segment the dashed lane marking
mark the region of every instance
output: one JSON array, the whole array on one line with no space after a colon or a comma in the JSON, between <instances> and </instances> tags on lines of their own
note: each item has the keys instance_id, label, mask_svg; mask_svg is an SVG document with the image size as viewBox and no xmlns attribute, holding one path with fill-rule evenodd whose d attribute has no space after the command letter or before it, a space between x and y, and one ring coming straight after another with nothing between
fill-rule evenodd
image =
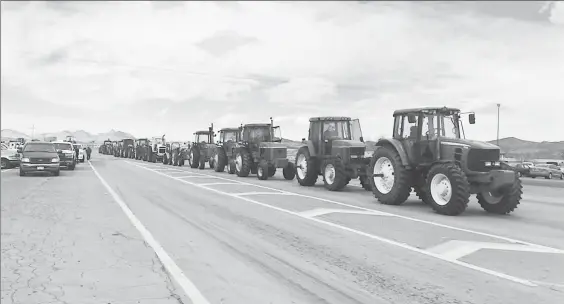
<instances>
[{"instance_id":1,"label":"dashed lane marking","mask_svg":"<svg viewBox=\"0 0 564 304\"><path fill-rule=\"evenodd\" d=\"M218 194L237 198L245 201L254 204L295 216L321 224L376 240L384 243L435 258L463 267L504 279L527 286L535 287L540 285L528 280L474 265L457 260L448 259L438 254L424 250L402 243L364 232L344 226L316 218L306 216L300 213L277 207L254 200L247 197L225 192L212 188L208 187L159 172L131 162L128 163L140 168L189 185L217 193ZM366 209L350 205L349 207L360 209ZM294 195L303 196L300 193ZM249 184L241 182L240 184ZM390 216L396 216L392 214ZM273 189L279 191L281 190Z\"/></svg>"},{"instance_id":2,"label":"dashed lane marking","mask_svg":"<svg viewBox=\"0 0 564 304\"><path fill-rule=\"evenodd\" d=\"M518 244L510 244L487 242L468 241L456 240L451 240L431 248L426 249L427 251L439 254L447 259L456 260L482 249L487 249L530 252L547 253L564 254L564 251L555 249L540 248L536 247Z\"/></svg>"},{"instance_id":3,"label":"dashed lane marking","mask_svg":"<svg viewBox=\"0 0 564 304\"><path fill-rule=\"evenodd\" d=\"M224 185L238 185L238 183L232 182L216 182L214 183L203 183L199 185L203 186L207 186Z\"/></svg>"},{"instance_id":4,"label":"dashed lane marking","mask_svg":"<svg viewBox=\"0 0 564 304\"><path fill-rule=\"evenodd\" d=\"M102 184L107 190L115 201L121 208L134 226L140 233L146 242L154 251L168 272L182 288L193 304L210 304L193 283L184 273L181 269L142 223L127 206L127 205L121 198L109 185L89 161L90 166Z\"/></svg>"},{"instance_id":5,"label":"dashed lane marking","mask_svg":"<svg viewBox=\"0 0 564 304\"><path fill-rule=\"evenodd\" d=\"M281 192L262 192L256 191L258 192L252 192L236 193L232 193L232 195L239 196L259 195L294 195L293 193Z\"/></svg>"},{"instance_id":6,"label":"dashed lane marking","mask_svg":"<svg viewBox=\"0 0 564 304\"><path fill-rule=\"evenodd\" d=\"M335 213L361 214L369 215L384 216L390 216L389 214L377 211L352 210L350 209L338 209L320 208L316 208L318 209L314 209L301 212L299 214L306 217L315 217L328 214Z\"/></svg>"}]
</instances>

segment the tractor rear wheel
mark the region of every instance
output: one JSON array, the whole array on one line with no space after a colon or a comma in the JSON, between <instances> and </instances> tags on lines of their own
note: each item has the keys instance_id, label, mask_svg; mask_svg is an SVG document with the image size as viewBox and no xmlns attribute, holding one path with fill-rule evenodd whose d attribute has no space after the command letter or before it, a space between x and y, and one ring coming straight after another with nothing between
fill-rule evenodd
<instances>
[{"instance_id":1,"label":"tractor rear wheel","mask_svg":"<svg viewBox=\"0 0 564 304\"><path fill-rule=\"evenodd\" d=\"M345 168L340 159L336 158L337 159L331 159L324 162L323 169L323 176L324 184L325 188L331 191L338 191L342 189L347 185L348 177L346 173Z\"/></svg>"},{"instance_id":2,"label":"tractor rear wheel","mask_svg":"<svg viewBox=\"0 0 564 304\"><path fill-rule=\"evenodd\" d=\"M273 177L276 173L277 169L274 165L270 165L268 168L268 177Z\"/></svg>"},{"instance_id":3,"label":"tractor rear wheel","mask_svg":"<svg viewBox=\"0 0 564 304\"><path fill-rule=\"evenodd\" d=\"M428 174L427 183L425 190L428 194L429 202L431 206L437 213L452 216L461 214L466 208L469 201L470 191L470 187L466 176L462 169L457 165L453 163L443 163L432 166Z\"/></svg>"},{"instance_id":4,"label":"tractor rear wheel","mask_svg":"<svg viewBox=\"0 0 564 304\"><path fill-rule=\"evenodd\" d=\"M227 157L225 151L222 147L218 146L214 154L214 162L216 163L215 168L214 167L215 172L224 172L225 168L227 164Z\"/></svg>"},{"instance_id":5,"label":"tractor rear wheel","mask_svg":"<svg viewBox=\"0 0 564 304\"><path fill-rule=\"evenodd\" d=\"M241 150L236 154L235 161L235 169L237 176L242 177L247 177L251 171L252 167L252 163L250 154L245 150Z\"/></svg>"},{"instance_id":6,"label":"tractor rear wheel","mask_svg":"<svg viewBox=\"0 0 564 304\"><path fill-rule=\"evenodd\" d=\"M500 193L499 196L489 192L485 192L477 194L478 202L484 210L491 213L502 214L508 214L515 210L518 206L522 198L522 187L521 180L516 177L514 182L512 186L506 189L505 189L504 193Z\"/></svg>"},{"instance_id":7,"label":"tractor rear wheel","mask_svg":"<svg viewBox=\"0 0 564 304\"><path fill-rule=\"evenodd\" d=\"M296 171L295 168L294 163L288 162L287 166L283 168L283 175L286 180L293 180L296 175Z\"/></svg>"},{"instance_id":8,"label":"tractor rear wheel","mask_svg":"<svg viewBox=\"0 0 564 304\"><path fill-rule=\"evenodd\" d=\"M260 180L267 180L269 176L269 169L270 169L268 164L265 160L261 160L258 165L257 168L257 178Z\"/></svg>"},{"instance_id":9,"label":"tractor rear wheel","mask_svg":"<svg viewBox=\"0 0 564 304\"><path fill-rule=\"evenodd\" d=\"M297 152L295 161L296 175L298 182L302 186L313 186L317 182L318 174L317 161L311 157L309 151L307 147L301 147Z\"/></svg>"},{"instance_id":10,"label":"tractor rear wheel","mask_svg":"<svg viewBox=\"0 0 564 304\"><path fill-rule=\"evenodd\" d=\"M190 157L188 158L189 166L192 168L197 168L199 164L200 158L200 154L198 149L192 148L190 151Z\"/></svg>"},{"instance_id":11,"label":"tractor rear wheel","mask_svg":"<svg viewBox=\"0 0 564 304\"><path fill-rule=\"evenodd\" d=\"M401 158L399 154L395 149L387 147L378 147L374 153L370 162L368 179L374 196L381 203L387 205L400 205L404 203L409 196L411 191L410 180L410 173L402 164Z\"/></svg>"},{"instance_id":12,"label":"tractor rear wheel","mask_svg":"<svg viewBox=\"0 0 564 304\"><path fill-rule=\"evenodd\" d=\"M163 157L162 162L165 166L166 165L168 164L168 159L166 153Z\"/></svg>"}]
</instances>

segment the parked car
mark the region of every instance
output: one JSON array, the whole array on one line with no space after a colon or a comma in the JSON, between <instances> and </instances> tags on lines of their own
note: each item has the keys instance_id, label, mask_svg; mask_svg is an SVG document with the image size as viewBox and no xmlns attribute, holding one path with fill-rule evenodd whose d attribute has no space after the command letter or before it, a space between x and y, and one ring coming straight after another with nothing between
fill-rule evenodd
<instances>
[{"instance_id":1,"label":"parked car","mask_svg":"<svg viewBox=\"0 0 564 304\"><path fill-rule=\"evenodd\" d=\"M564 174L558 166L551 164L538 164L532 167L531 168L530 173L529 173L532 178L539 177L545 177L543 178L548 179L557 178L564 179Z\"/></svg>"},{"instance_id":2,"label":"parked car","mask_svg":"<svg viewBox=\"0 0 564 304\"><path fill-rule=\"evenodd\" d=\"M2 143L1 146L1 168L4 169L8 169L10 168L19 166L20 162L19 152L18 154L17 149L17 148L12 149L6 144Z\"/></svg>"},{"instance_id":3,"label":"parked car","mask_svg":"<svg viewBox=\"0 0 564 304\"><path fill-rule=\"evenodd\" d=\"M526 164L516 164L514 167L517 172L519 176L520 177L525 177L530 176L531 166Z\"/></svg>"},{"instance_id":4,"label":"parked car","mask_svg":"<svg viewBox=\"0 0 564 304\"><path fill-rule=\"evenodd\" d=\"M28 173L35 172L48 172L58 176L60 173L60 160L54 144L46 142L35 141L26 143L23 148L19 148L17 152L21 154L20 176L24 176Z\"/></svg>"},{"instance_id":5,"label":"parked car","mask_svg":"<svg viewBox=\"0 0 564 304\"><path fill-rule=\"evenodd\" d=\"M60 160L60 166L72 170L74 170L77 162L77 158L72 143L64 141L57 141L52 143L53 144L59 156Z\"/></svg>"}]
</instances>

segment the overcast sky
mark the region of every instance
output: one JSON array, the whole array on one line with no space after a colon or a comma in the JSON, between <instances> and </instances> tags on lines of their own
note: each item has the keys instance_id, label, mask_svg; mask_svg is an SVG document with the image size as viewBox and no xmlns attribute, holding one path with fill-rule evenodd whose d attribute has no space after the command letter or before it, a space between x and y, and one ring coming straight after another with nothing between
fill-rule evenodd
<instances>
[{"instance_id":1,"label":"overcast sky","mask_svg":"<svg viewBox=\"0 0 564 304\"><path fill-rule=\"evenodd\" d=\"M563 140L564 88L564 2L553 6L527 2L437 3L283 2L58 2L2 2L1 25L1 127L30 133L32 123L38 132L82 129L94 133L117 129L139 136L157 136L166 133L168 138L191 140L193 132L213 122L217 128L237 126L241 123L267 122L272 115L286 138L297 139L307 136L309 116L342 115L361 118L365 139L391 135L393 109L408 107L446 105L477 112L477 124L466 128L466 136L482 140L496 139L496 103L501 103L501 137L513 136L531 140Z\"/></svg>"}]
</instances>

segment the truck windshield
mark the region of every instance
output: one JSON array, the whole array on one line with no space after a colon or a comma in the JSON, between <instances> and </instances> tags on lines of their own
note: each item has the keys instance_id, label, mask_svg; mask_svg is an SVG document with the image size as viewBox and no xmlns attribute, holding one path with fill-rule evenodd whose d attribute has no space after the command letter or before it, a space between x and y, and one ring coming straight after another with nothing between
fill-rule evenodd
<instances>
[{"instance_id":1,"label":"truck windshield","mask_svg":"<svg viewBox=\"0 0 564 304\"><path fill-rule=\"evenodd\" d=\"M68 143L55 143L53 144L56 150L74 150L72 144Z\"/></svg>"},{"instance_id":2,"label":"truck windshield","mask_svg":"<svg viewBox=\"0 0 564 304\"><path fill-rule=\"evenodd\" d=\"M54 144L46 143L35 143L33 144L27 144L24 148L23 152L56 152ZM71 145L67 145L65 146L69 146Z\"/></svg>"}]
</instances>

